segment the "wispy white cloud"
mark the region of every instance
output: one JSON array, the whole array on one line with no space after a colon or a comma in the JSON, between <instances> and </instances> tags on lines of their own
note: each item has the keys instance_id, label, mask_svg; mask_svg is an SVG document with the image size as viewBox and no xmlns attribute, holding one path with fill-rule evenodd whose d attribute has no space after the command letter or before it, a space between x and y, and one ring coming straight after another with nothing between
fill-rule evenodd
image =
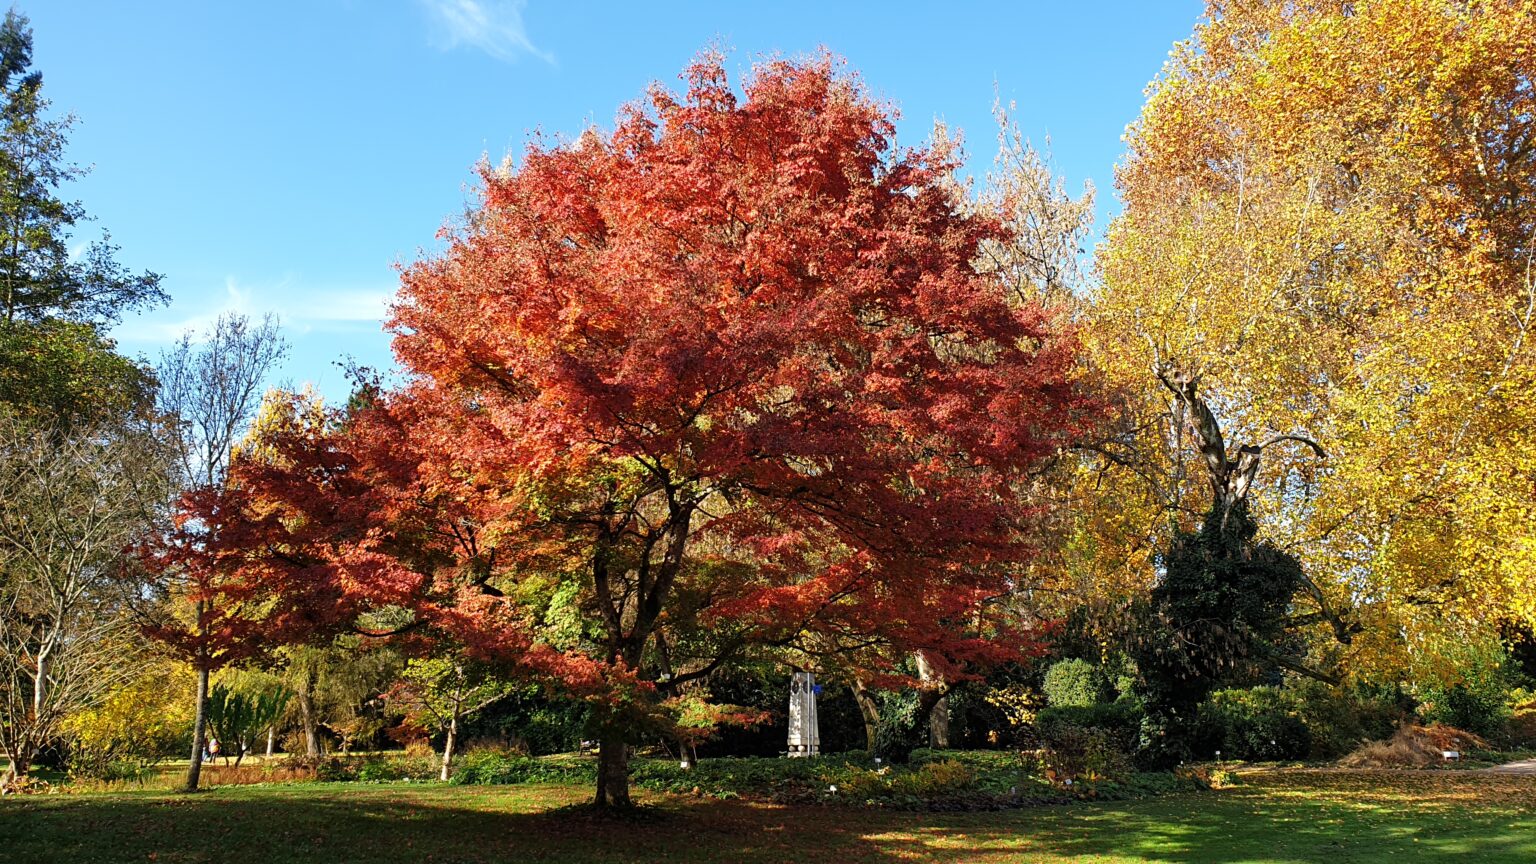
<instances>
[{"instance_id":1,"label":"wispy white cloud","mask_svg":"<svg viewBox=\"0 0 1536 864\"><path fill-rule=\"evenodd\" d=\"M515 62L521 55L530 55L553 65L553 55L536 47L528 35L523 18L524 0L418 0L430 16L437 31L435 38L438 45L446 50L463 46L477 49L504 62Z\"/></svg>"},{"instance_id":2,"label":"wispy white cloud","mask_svg":"<svg viewBox=\"0 0 1536 864\"><path fill-rule=\"evenodd\" d=\"M389 305L395 297L395 290L335 289L312 293L307 296L302 309L278 310L287 325L303 331L331 329L341 326L356 324L367 324L379 327L388 315Z\"/></svg>"},{"instance_id":3,"label":"wispy white cloud","mask_svg":"<svg viewBox=\"0 0 1536 864\"><path fill-rule=\"evenodd\" d=\"M113 336L122 343L140 346L167 345L188 334L195 340L207 332L222 314L237 313L253 317L275 313L285 329L297 334L353 329L353 325L368 325L376 330L387 316L394 289L321 288L311 289L296 285L291 277L259 286L242 284L233 275L225 278L224 292L196 298L183 296L170 308L147 314L130 317L114 330Z\"/></svg>"},{"instance_id":4,"label":"wispy white cloud","mask_svg":"<svg viewBox=\"0 0 1536 864\"><path fill-rule=\"evenodd\" d=\"M226 277L223 294L210 297L195 304L200 307L191 312L185 308L187 304L178 303L167 309L129 317L112 332L115 339L126 343L170 343L180 339L184 334L198 340L211 328L220 315L228 313L252 314L251 289L241 287L234 276Z\"/></svg>"}]
</instances>

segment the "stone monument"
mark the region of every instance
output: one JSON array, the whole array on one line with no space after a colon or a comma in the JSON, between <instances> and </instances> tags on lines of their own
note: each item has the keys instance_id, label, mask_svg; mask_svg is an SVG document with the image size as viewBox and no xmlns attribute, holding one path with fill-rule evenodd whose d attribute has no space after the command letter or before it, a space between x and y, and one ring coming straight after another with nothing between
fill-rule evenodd
<instances>
[{"instance_id":1,"label":"stone monument","mask_svg":"<svg viewBox=\"0 0 1536 864\"><path fill-rule=\"evenodd\" d=\"M813 672L795 672L792 678L789 709L788 755L793 758L819 755L819 732L816 697L820 688L816 685Z\"/></svg>"}]
</instances>

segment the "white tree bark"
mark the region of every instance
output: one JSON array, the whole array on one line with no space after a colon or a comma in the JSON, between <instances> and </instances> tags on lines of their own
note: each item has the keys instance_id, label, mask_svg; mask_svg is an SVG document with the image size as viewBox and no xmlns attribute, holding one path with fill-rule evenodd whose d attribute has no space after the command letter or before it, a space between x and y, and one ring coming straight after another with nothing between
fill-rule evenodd
<instances>
[{"instance_id":1,"label":"white tree bark","mask_svg":"<svg viewBox=\"0 0 1536 864\"><path fill-rule=\"evenodd\" d=\"M106 427L61 431L0 417L0 746L11 755L13 776L25 776L37 751L59 735L59 725L68 712L91 704L130 673L139 647L134 626L125 612L119 578L126 548L146 530L157 506L165 503L170 487L166 458L152 437L141 430Z\"/></svg>"}]
</instances>

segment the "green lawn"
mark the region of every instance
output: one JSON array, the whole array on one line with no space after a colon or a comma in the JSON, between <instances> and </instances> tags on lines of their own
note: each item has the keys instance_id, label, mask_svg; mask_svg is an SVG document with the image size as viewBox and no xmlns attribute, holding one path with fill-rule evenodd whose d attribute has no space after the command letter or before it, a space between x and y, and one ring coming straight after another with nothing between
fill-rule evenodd
<instances>
[{"instance_id":1,"label":"green lawn","mask_svg":"<svg viewBox=\"0 0 1536 864\"><path fill-rule=\"evenodd\" d=\"M0 860L20 862L370 862L704 862L838 862L956 861L973 862L1351 862L1454 860L1536 862L1536 779L1461 772L1287 772L1251 775L1237 788L1128 803L1088 804L991 813L938 814L827 806L784 807L742 802L647 795L648 812L625 820L598 816L578 806L589 790L567 786L454 787L431 784L313 784L224 788L192 796L152 792L38 796L0 801Z\"/></svg>"}]
</instances>

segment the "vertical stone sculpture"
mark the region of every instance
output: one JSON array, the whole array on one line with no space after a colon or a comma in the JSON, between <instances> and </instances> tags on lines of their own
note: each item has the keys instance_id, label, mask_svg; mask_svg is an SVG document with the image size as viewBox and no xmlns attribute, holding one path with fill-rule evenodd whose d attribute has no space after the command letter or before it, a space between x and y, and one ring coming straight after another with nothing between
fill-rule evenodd
<instances>
[{"instance_id":1,"label":"vertical stone sculpture","mask_svg":"<svg viewBox=\"0 0 1536 864\"><path fill-rule=\"evenodd\" d=\"M792 676L789 711L788 754L792 758L819 755L819 732L816 697L818 688L812 672L797 672Z\"/></svg>"}]
</instances>

